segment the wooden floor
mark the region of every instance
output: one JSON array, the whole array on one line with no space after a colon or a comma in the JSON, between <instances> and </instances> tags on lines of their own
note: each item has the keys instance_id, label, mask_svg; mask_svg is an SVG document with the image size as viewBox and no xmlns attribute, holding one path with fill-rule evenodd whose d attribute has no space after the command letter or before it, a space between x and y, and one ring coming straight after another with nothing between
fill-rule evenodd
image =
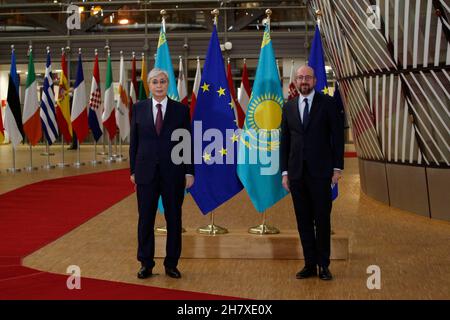
<instances>
[{"instance_id":1,"label":"wooden floor","mask_svg":"<svg viewBox=\"0 0 450 320\"><path fill-rule=\"evenodd\" d=\"M294 275L303 265L303 260L215 259L181 259L179 266L183 278L179 280L171 279L163 275L162 259L158 259L154 271L160 275L144 280L136 279L136 273L140 264L135 260L136 252L137 209L135 195L130 196L56 241L27 257L24 261L25 265L36 269L64 274L68 265L80 265L82 276L138 284L258 299L450 299L450 223L432 220L390 207L373 200L360 191L357 159L346 158L344 176L340 184L340 196L334 204L332 216L332 228L338 232L344 232L350 236L350 259L332 261L330 268L334 275L334 281L326 282L316 279L297 280ZM11 165L11 146L0 146L0 193L6 192L20 186L45 179L126 167L126 162L94 167L87 165L81 169L69 168L46 171L41 169L32 173L7 174L4 169ZM215 222L231 230L245 228L261 223L261 215L255 212L246 193L242 192L230 201L215 211ZM296 228L291 198L288 196L268 211L269 223L276 226L283 232ZM191 197L187 195L183 208L183 225L187 228L194 228L208 223L210 218L202 216ZM366 271L369 265L378 265L381 269L381 290L369 290L366 285L368 275ZM28 149L20 148L17 152L21 167L26 166ZM83 147L80 158L86 162L92 159L92 147ZM44 164L45 160L40 154L36 148L35 164ZM76 151L66 152L68 162L76 160ZM157 216L157 224L164 225L163 216ZM59 158L51 162L60 162Z\"/></svg>"}]
</instances>

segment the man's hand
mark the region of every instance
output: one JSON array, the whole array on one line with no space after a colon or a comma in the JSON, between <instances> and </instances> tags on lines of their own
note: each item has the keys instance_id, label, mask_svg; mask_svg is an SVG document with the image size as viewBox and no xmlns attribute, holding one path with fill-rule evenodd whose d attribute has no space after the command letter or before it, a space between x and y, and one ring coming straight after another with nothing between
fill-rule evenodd
<instances>
[{"instance_id":1,"label":"man's hand","mask_svg":"<svg viewBox=\"0 0 450 320\"><path fill-rule=\"evenodd\" d=\"M290 192L289 186L289 182L288 175L284 175L283 177L282 175L282 185L284 189L288 192Z\"/></svg>"},{"instance_id":2,"label":"man's hand","mask_svg":"<svg viewBox=\"0 0 450 320\"><path fill-rule=\"evenodd\" d=\"M188 189L191 188L194 183L194 176L190 175L186 175L186 187L184 188Z\"/></svg>"},{"instance_id":3,"label":"man's hand","mask_svg":"<svg viewBox=\"0 0 450 320\"><path fill-rule=\"evenodd\" d=\"M332 182L333 184L337 184L339 179L341 179L342 175L342 174L341 170L334 170L334 172L332 178Z\"/></svg>"},{"instance_id":4,"label":"man's hand","mask_svg":"<svg viewBox=\"0 0 450 320\"><path fill-rule=\"evenodd\" d=\"M130 180L131 182L134 186L135 191L136 191L136 187L135 178L134 174L130 176Z\"/></svg>"}]
</instances>

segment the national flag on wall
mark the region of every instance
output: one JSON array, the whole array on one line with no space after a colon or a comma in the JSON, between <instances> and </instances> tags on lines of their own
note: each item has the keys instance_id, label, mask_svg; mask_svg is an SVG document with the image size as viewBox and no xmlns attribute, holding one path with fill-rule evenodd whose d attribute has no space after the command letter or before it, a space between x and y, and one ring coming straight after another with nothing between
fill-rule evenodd
<instances>
[{"instance_id":1,"label":"national flag on wall","mask_svg":"<svg viewBox=\"0 0 450 320\"><path fill-rule=\"evenodd\" d=\"M326 74L324 54L323 49L319 27L316 24L315 32L311 47L310 54L308 60L308 65L314 69L314 73L317 81L315 88L316 91L321 92L328 95L329 94L328 90ZM338 195L338 185L336 184L331 186L332 190L332 200L336 199Z\"/></svg>"},{"instance_id":2,"label":"national flag on wall","mask_svg":"<svg viewBox=\"0 0 450 320\"><path fill-rule=\"evenodd\" d=\"M129 118L131 121L131 116L132 106L137 102L138 88L136 74L136 63L135 54L133 51L132 58L132 71L130 83L129 96L129 106L128 104L129 110Z\"/></svg>"},{"instance_id":3,"label":"national flag on wall","mask_svg":"<svg viewBox=\"0 0 450 320\"><path fill-rule=\"evenodd\" d=\"M149 89L147 81L147 68L146 61L144 53L142 53L141 68L141 80L139 86L139 90L138 99L139 101L147 99L149 96Z\"/></svg>"},{"instance_id":4,"label":"national flag on wall","mask_svg":"<svg viewBox=\"0 0 450 320\"><path fill-rule=\"evenodd\" d=\"M242 128L245 119L245 115L237 99L236 93L235 91L233 79L232 76L231 65L228 61L227 66L227 76L228 86L230 90L230 93L233 105L233 110L235 114L235 118L237 126L240 128Z\"/></svg>"},{"instance_id":5,"label":"national flag on wall","mask_svg":"<svg viewBox=\"0 0 450 320\"><path fill-rule=\"evenodd\" d=\"M72 105L71 120L73 129L77 136L77 138L80 143L84 141L87 136L89 132L88 123L86 91L85 86L82 63L82 59L81 52L79 52L76 81L75 81L73 97Z\"/></svg>"},{"instance_id":6,"label":"national flag on wall","mask_svg":"<svg viewBox=\"0 0 450 320\"><path fill-rule=\"evenodd\" d=\"M180 56L179 63L179 73L178 78L177 89L179 97L181 103L187 106L189 106L188 98L187 94L186 79L184 74L182 58Z\"/></svg>"},{"instance_id":7,"label":"national flag on wall","mask_svg":"<svg viewBox=\"0 0 450 320\"><path fill-rule=\"evenodd\" d=\"M271 159L276 159L275 152L279 158L280 148L280 130L282 115L282 107L284 102L280 79L278 73L268 25L266 25L262 42L256 74L251 97L248 105L244 127L240 139L238 155L239 162L237 172L256 210L262 213L284 197L287 193L283 188L281 182L282 178L279 166L270 169L268 165L264 164L259 155L257 161L251 161L250 152L263 152L268 154Z\"/></svg>"},{"instance_id":8,"label":"national flag on wall","mask_svg":"<svg viewBox=\"0 0 450 320\"><path fill-rule=\"evenodd\" d=\"M70 101L69 90L70 90L67 77L67 63L65 58L65 54L66 53L62 52L61 63L61 68L62 70L60 75L59 88L56 109L56 117L58 125L59 131L63 136L66 143L70 143L72 139L72 129L70 111Z\"/></svg>"},{"instance_id":9,"label":"national flag on wall","mask_svg":"<svg viewBox=\"0 0 450 320\"><path fill-rule=\"evenodd\" d=\"M203 214L207 214L241 191L243 187L236 173L236 154L235 149L238 138L234 132L231 136L227 129L237 130L234 114L231 108L231 98L226 77L223 59L217 34L216 26L214 25L205 62L194 115L194 128L197 121L201 121L202 130L201 135L207 130L213 128L221 131L221 135L224 139L223 143L202 142L202 158L197 159L195 154L195 182L190 192ZM204 141L201 137L195 136L196 132L194 131L194 141Z\"/></svg>"},{"instance_id":10,"label":"national flag on wall","mask_svg":"<svg viewBox=\"0 0 450 320\"><path fill-rule=\"evenodd\" d=\"M92 132L94 138L97 143L103 133L101 126L102 120L101 122L102 112L101 93L100 82L99 69L98 54L96 50L95 57L93 74L91 86L90 97L89 104L88 117L89 126Z\"/></svg>"},{"instance_id":11,"label":"national flag on wall","mask_svg":"<svg viewBox=\"0 0 450 320\"><path fill-rule=\"evenodd\" d=\"M246 63L244 58L244 62L242 74L242 78L240 88L239 96L238 100L244 113L245 115L247 111L247 106L250 99L251 93L251 88L249 82L248 72Z\"/></svg>"},{"instance_id":12,"label":"national flag on wall","mask_svg":"<svg viewBox=\"0 0 450 320\"><path fill-rule=\"evenodd\" d=\"M41 122L40 115L40 106L38 98L37 87L37 83L35 75L34 62L33 60L32 49L30 49L29 54L28 72L27 77L23 112L22 116L23 126L24 131L29 141L32 146L36 145L42 136Z\"/></svg>"},{"instance_id":13,"label":"national flag on wall","mask_svg":"<svg viewBox=\"0 0 450 320\"><path fill-rule=\"evenodd\" d=\"M201 70L200 61L198 57L197 58L197 64L195 77L194 81L193 90L191 97L190 109L191 121L193 118L198 94L200 85L201 77Z\"/></svg>"},{"instance_id":14,"label":"national flag on wall","mask_svg":"<svg viewBox=\"0 0 450 320\"><path fill-rule=\"evenodd\" d=\"M125 140L129 136L130 130L130 123L128 105L128 94L126 84L126 78L124 61L123 54L121 54L120 61L119 89L119 98L117 102L116 112L116 117L117 125L119 129L120 139Z\"/></svg>"},{"instance_id":15,"label":"national flag on wall","mask_svg":"<svg viewBox=\"0 0 450 320\"><path fill-rule=\"evenodd\" d=\"M110 54L108 54L107 63L106 77L105 84L105 91L104 108L103 112L102 117L103 124L106 129L108 133L109 139L111 140L115 137L117 129L115 117L114 93L112 73L112 67Z\"/></svg>"},{"instance_id":16,"label":"national flag on wall","mask_svg":"<svg viewBox=\"0 0 450 320\"><path fill-rule=\"evenodd\" d=\"M179 97L177 88L177 84L175 76L171 58L165 32L164 21L161 26L156 56L155 67L164 70L168 73L169 81L169 85L167 94L172 100L179 101Z\"/></svg>"},{"instance_id":17,"label":"national flag on wall","mask_svg":"<svg viewBox=\"0 0 450 320\"><path fill-rule=\"evenodd\" d=\"M14 49L12 49L11 58L11 62L9 78L7 97L7 102L5 112L4 126L5 130L8 134L9 138L15 148L23 139L24 134L23 131L21 109L20 105L19 92L19 77L17 73L16 65L16 61Z\"/></svg>"},{"instance_id":18,"label":"national flag on wall","mask_svg":"<svg viewBox=\"0 0 450 320\"><path fill-rule=\"evenodd\" d=\"M292 99L299 96L299 93L297 88L295 84L295 74L294 65L294 61L292 61L291 69L290 74L289 84L288 91L288 100Z\"/></svg>"},{"instance_id":19,"label":"national flag on wall","mask_svg":"<svg viewBox=\"0 0 450 320\"><path fill-rule=\"evenodd\" d=\"M53 85L53 79L51 63L50 50L47 53L46 67L41 100L41 105L40 114L44 135L49 145L56 141L59 134L58 129L56 118L54 90Z\"/></svg>"}]
</instances>

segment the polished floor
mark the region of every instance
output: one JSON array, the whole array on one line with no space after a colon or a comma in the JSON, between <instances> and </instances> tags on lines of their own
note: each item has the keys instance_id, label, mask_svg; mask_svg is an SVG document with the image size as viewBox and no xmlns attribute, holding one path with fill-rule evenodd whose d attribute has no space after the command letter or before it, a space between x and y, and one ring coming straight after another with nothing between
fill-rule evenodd
<instances>
[{"instance_id":1,"label":"polished floor","mask_svg":"<svg viewBox=\"0 0 450 320\"><path fill-rule=\"evenodd\" d=\"M37 269L64 274L68 265L79 265L83 276L130 283L257 299L450 299L450 223L433 220L390 207L373 200L362 193L359 186L358 163L355 158L346 158L344 176L340 184L340 195L334 204L332 216L333 231L347 234L350 239L350 255L348 260L333 260L330 267L334 275L334 281L326 282L316 279L297 280L294 275L303 265L303 260L215 259L181 259L179 266L184 278L178 280L167 278L163 273L162 260L158 259L154 272L161 274L145 280L136 279L136 275L139 265L135 259L137 214L135 195L130 196L59 239L24 259L24 265ZM45 179L127 167L127 162L94 166L87 164L80 168L69 167L10 174L4 170L12 164L11 146L0 146L0 193L9 191L20 186ZM261 222L261 215L254 210L246 193L243 191L214 212L216 224L226 227L231 231L244 229ZM291 199L288 195L267 212L269 223L278 227L281 232L296 229ZM209 223L209 217L202 216L191 197L187 196L183 209L183 225L187 228L194 228ZM372 265L379 266L381 271L381 289L372 291L367 288L367 268ZM29 161L28 148L20 146L16 156L18 168L27 166ZM46 159L39 154L44 151L44 147L35 147L33 161L36 166L45 164ZM93 158L92 146L82 146L80 158L87 163ZM77 151L66 151L65 156L68 163L75 162ZM60 162L60 147L53 147L56 154L52 159L53 163ZM164 225L163 217L158 215L157 224Z\"/></svg>"}]
</instances>

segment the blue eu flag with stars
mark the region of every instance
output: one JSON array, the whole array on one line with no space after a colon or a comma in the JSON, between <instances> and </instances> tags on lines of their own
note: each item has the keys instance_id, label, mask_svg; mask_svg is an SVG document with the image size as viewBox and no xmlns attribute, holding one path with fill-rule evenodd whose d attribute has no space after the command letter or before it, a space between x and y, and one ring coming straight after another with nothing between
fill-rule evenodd
<instances>
[{"instance_id":1,"label":"blue eu flag with stars","mask_svg":"<svg viewBox=\"0 0 450 320\"><path fill-rule=\"evenodd\" d=\"M202 74L193 121L195 173L195 183L189 190L195 201L203 214L207 214L231 198L243 189L242 185L236 173L238 133L233 109L234 105L232 102L225 72L224 63L217 33L216 26L214 26ZM197 151L201 148L201 152Z\"/></svg>"}]
</instances>

